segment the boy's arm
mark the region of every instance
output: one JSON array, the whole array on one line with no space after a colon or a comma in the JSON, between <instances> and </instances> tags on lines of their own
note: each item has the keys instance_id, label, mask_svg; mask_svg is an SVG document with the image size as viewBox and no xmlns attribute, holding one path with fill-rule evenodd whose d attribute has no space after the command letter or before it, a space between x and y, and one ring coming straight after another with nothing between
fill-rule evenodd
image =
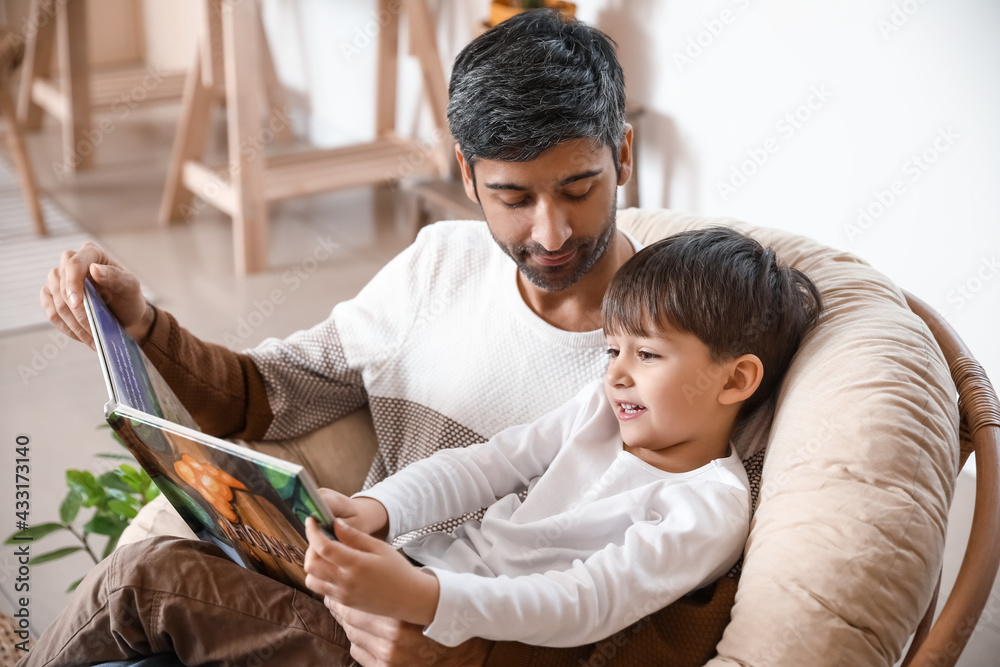
<instances>
[{"instance_id":1,"label":"boy's arm","mask_svg":"<svg viewBox=\"0 0 1000 667\"><path fill-rule=\"evenodd\" d=\"M487 507L507 495L525 490L533 479L543 474L565 442L570 440L574 431L583 428L595 417L600 405L600 382L595 382L582 389L574 398L529 424L511 427L500 432L488 441L463 448L440 450L430 457L416 462L369 489L353 496L372 498L382 503L389 513L389 540L416 529Z\"/></svg>"},{"instance_id":2,"label":"boy's arm","mask_svg":"<svg viewBox=\"0 0 1000 667\"><path fill-rule=\"evenodd\" d=\"M426 636L448 646L457 646L471 637L519 642L538 646L561 647L581 646L601 640L664 607L703 584L707 584L725 573L742 552L747 533L746 508L734 496L719 496L711 517L669 525L669 519L659 524L639 523L627 530L623 544L607 546L584 561L576 560L570 569L522 576L492 578L435 569L440 589L434 621L425 629ZM730 520L730 516L742 516L742 520Z\"/></svg>"}]
</instances>

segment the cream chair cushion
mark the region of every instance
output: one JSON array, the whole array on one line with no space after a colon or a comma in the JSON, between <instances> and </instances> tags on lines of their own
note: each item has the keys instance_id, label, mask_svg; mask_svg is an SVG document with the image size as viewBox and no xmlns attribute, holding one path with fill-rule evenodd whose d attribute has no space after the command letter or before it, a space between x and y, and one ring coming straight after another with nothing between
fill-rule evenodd
<instances>
[{"instance_id":1,"label":"cream chair cushion","mask_svg":"<svg viewBox=\"0 0 1000 667\"><path fill-rule=\"evenodd\" d=\"M645 243L685 230L721 224L741 229L774 248L780 258L809 275L821 290L826 307L820 323L802 344L783 383L768 436L760 496L752 522L736 603L712 667L743 665L890 665L895 663L929 603L942 561L947 515L958 470L958 418L954 387L941 353L925 324L909 310L898 287L857 257L790 233L747 225L731 219L697 217L664 210L630 210L619 213L620 225ZM761 443L743 442L745 456Z\"/></svg>"},{"instance_id":2,"label":"cream chair cushion","mask_svg":"<svg viewBox=\"0 0 1000 667\"><path fill-rule=\"evenodd\" d=\"M819 324L803 343L782 386L773 417L759 415L737 444L745 458L766 445L761 491L752 524L736 604L712 667L747 665L893 665L928 604L941 566L947 514L957 473L957 411L952 384L939 349L922 321L908 310L898 287L860 259L794 234L752 226L729 219L698 217L667 210L629 209L618 213L619 225L645 244L687 229L723 224L739 228L774 248L783 260L807 273L819 286L827 307ZM292 444L292 458L324 465L315 471L321 483L350 491L358 487L375 446L364 413L356 413ZM189 534L189 530L166 503L160 499L141 511L122 543L153 534ZM332 444L361 441L360 452Z\"/></svg>"}]
</instances>

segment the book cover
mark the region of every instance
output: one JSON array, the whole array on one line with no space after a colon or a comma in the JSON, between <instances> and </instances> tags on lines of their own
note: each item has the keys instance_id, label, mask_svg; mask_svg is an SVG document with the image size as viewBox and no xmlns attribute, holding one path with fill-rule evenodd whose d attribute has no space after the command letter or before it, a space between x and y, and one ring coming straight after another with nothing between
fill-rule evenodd
<instances>
[{"instance_id":1,"label":"book cover","mask_svg":"<svg viewBox=\"0 0 1000 667\"><path fill-rule=\"evenodd\" d=\"M85 284L85 303L109 394L104 416L139 463L199 538L217 544L237 563L312 594L305 586L304 557L307 545L304 526L305 517L312 516L323 526L330 526L332 519L307 471L300 466L203 433L144 353L107 307L89 279Z\"/></svg>"}]
</instances>

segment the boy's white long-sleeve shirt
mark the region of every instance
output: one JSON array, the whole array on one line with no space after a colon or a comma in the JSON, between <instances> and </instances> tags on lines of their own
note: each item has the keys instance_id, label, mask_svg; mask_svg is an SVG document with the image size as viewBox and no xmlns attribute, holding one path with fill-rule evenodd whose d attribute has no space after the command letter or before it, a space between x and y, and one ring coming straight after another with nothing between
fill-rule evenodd
<instances>
[{"instance_id":1,"label":"boy's white long-sleeve shirt","mask_svg":"<svg viewBox=\"0 0 1000 667\"><path fill-rule=\"evenodd\" d=\"M506 429L485 443L438 452L358 495L378 499L388 510L390 538L487 506L482 522L468 521L452 533L434 532L405 544L404 552L433 571L440 583L440 598L434 619L424 633L437 642L453 647L472 637L515 641L544 646L578 646L602 639L727 573L742 552L749 528L749 486L743 466L735 452L688 473L666 473L624 451L616 419L599 380L587 386L570 401L532 423ZM529 490L523 502L518 493Z\"/></svg>"}]
</instances>

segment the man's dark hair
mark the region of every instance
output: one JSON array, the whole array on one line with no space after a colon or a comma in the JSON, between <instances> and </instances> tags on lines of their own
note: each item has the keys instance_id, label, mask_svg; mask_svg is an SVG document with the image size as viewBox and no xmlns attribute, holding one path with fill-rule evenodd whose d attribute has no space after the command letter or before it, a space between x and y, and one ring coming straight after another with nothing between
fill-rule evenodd
<instances>
[{"instance_id":1,"label":"man's dark hair","mask_svg":"<svg viewBox=\"0 0 1000 667\"><path fill-rule=\"evenodd\" d=\"M452 134L470 166L480 159L520 162L533 160L549 149L566 140L588 137L612 149L616 170L620 170L618 150L624 138L625 114L625 84L614 41L599 30L574 19L567 19L552 9L539 9L521 13L479 36L464 48L455 61L449 85L448 118Z\"/></svg>"},{"instance_id":2,"label":"man's dark hair","mask_svg":"<svg viewBox=\"0 0 1000 667\"><path fill-rule=\"evenodd\" d=\"M822 301L818 289L805 274L780 262L772 249L735 230L718 227L680 233L649 245L637 253L618 270L605 295L602 312L605 332L651 337L671 329L695 335L708 347L714 361L726 361L745 354L755 354L763 364L763 378L758 388L741 408L744 415L765 401L776 391L804 335L815 323L822 309Z\"/></svg>"}]
</instances>

